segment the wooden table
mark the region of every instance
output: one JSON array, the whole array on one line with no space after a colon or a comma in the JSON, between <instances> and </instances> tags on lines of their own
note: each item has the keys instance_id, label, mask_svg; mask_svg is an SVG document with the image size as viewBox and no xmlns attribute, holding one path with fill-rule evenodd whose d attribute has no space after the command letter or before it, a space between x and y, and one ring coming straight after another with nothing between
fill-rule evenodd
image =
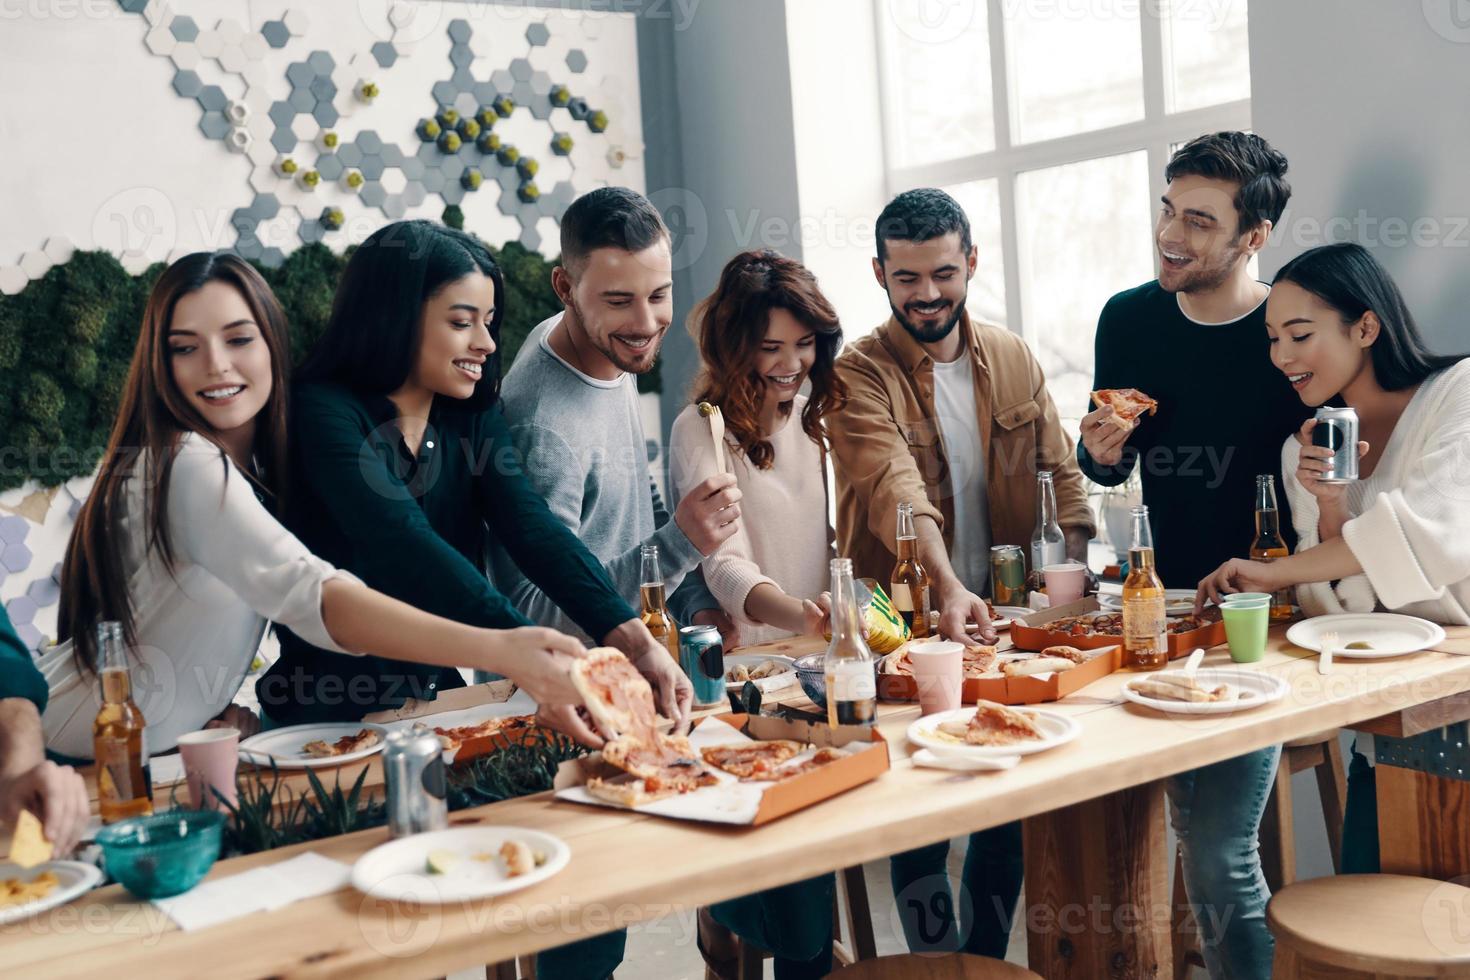
<instances>
[{"instance_id":1,"label":"wooden table","mask_svg":"<svg viewBox=\"0 0 1470 980\"><path fill-rule=\"evenodd\" d=\"M1427 652L1382 662L1338 662L1327 676L1318 675L1314 655L1287 646L1278 627L1265 660L1253 667L1286 678L1292 693L1281 703L1229 716L1173 717L1115 701L1126 674L1112 675L1053 707L1080 720L1083 737L1005 772L967 775L917 768L908 763L904 731L918 713L917 706L883 705L879 723L893 754L893 769L881 779L759 829L706 826L554 801L547 793L453 814L452 824L525 825L560 835L572 847L572 863L552 880L499 900L417 908L374 900L348 889L206 930L187 933L116 886L98 890L67 907L0 930L0 959L10 971L81 977L112 970L167 976L430 976L519 956L685 908L715 902L1022 818L1046 817L1028 823L1028 925L1032 969L1049 979L1169 976L1169 915L1161 779L1260 748L1470 691L1470 658ZM310 850L348 863L387 838L382 828L217 864L210 877L228 875ZM1223 646L1209 653L1206 665L1229 662ZM798 643L771 645L772 653L802 648Z\"/></svg>"}]
</instances>

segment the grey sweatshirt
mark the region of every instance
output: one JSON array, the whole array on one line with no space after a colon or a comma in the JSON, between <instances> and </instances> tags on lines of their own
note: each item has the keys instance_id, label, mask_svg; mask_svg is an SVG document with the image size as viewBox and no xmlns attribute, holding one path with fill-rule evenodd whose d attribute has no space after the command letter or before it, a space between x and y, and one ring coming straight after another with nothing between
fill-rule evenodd
<instances>
[{"instance_id":1,"label":"grey sweatshirt","mask_svg":"<svg viewBox=\"0 0 1470 980\"><path fill-rule=\"evenodd\" d=\"M698 574L691 575L702 556L657 500L648 470L648 451L640 416L635 379L627 374L610 383L582 374L552 351L546 337L561 320L559 313L533 329L502 385L501 400L527 477L555 515L604 563L617 588L636 610L640 607L641 545L657 544L671 614L684 626L698 610L719 608ZM588 639L556 605L520 573L503 548L491 552L494 584L532 621Z\"/></svg>"}]
</instances>

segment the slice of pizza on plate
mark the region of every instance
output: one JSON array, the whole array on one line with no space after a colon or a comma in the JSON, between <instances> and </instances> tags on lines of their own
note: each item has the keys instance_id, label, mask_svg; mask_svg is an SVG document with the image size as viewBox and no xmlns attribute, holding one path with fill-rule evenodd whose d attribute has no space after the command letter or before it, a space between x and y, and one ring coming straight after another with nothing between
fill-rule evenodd
<instances>
[{"instance_id":1,"label":"slice of pizza on plate","mask_svg":"<svg viewBox=\"0 0 1470 980\"><path fill-rule=\"evenodd\" d=\"M1120 389L1102 389L1091 392L1091 399L1100 407L1111 406L1115 413L1103 421L1127 430L1133 430L1142 414L1155 414L1158 406L1157 401L1135 388L1124 388Z\"/></svg>"},{"instance_id":2,"label":"slice of pizza on plate","mask_svg":"<svg viewBox=\"0 0 1470 980\"><path fill-rule=\"evenodd\" d=\"M376 745L379 740L378 734L371 729L364 728L354 735L345 735L332 743L321 740L314 740L303 745L302 751L312 758L321 758L338 757L358 752Z\"/></svg>"}]
</instances>

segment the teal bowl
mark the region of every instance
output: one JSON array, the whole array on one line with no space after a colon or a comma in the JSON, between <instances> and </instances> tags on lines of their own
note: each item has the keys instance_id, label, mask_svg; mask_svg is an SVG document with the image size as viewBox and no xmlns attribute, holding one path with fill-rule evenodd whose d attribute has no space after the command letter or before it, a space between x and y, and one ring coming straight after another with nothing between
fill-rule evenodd
<instances>
[{"instance_id":1,"label":"teal bowl","mask_svg":"<svg viewBox=\"0 0 1470 980\"><path fill-rule=\"evenodd\" d=\"M95 838L102 849L107 873L134 895L143 899L165 898L183 893L194 887L208 872L220 855L224 815L214 811L176 810L145 817L127 819L102 828Z\"/></svg>"}]
</instances>

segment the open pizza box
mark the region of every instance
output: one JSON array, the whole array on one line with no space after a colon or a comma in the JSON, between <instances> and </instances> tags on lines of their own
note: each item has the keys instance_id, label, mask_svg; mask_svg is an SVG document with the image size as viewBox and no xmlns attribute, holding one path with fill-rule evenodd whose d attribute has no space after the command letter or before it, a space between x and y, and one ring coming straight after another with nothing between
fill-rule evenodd
<instances>
[{"instance_id":1,"label":"open pizza box","mask_svg":"<svg viewBox=\"0 0 1470 980\"><path fill-rule=\"evenodd\" d=\"M1111 645L1084 647L1080 644L1069 644L1088 651L1091 659L1067 670L1026 676L971 677L962 681L961 703L972 704L985 700L1005 704L1030 704L1057 701L1118 670L1121 665L1121 648L1114 637ZM880 669L878 680L878 694L881 699L892 701L918 701L917 683L912 676L885 672ZM1001 659L1008 659L1007 650L1000 650Z\"/></svg>"},{"instance_id":2,"label":"open pizza box","mask_svg":"<svg viewBox=\"0 0 1470 980\"><path fill-rule=\"evenodd\" d=\"M455 746L445 750L445 762L450 765L500 750L513 742L525 742L535 737L538 730L529 723L510 724L493 732L484 724L495 719L509 719L535 715L537 704L508 678L442 692L435 700L409 699L401 708L368 714L363 720L383 725L390 730L413 728L417 725L448 730L485 726L487 730L482 733L460 738Z\"/></svg>"},{"instance_id":3,"label":"open pizza box","mask_svg":"<svg viewBox=\"0 0 1470 980\"><path fill-rule=\"evenodd\" d=\"M1075 635L1069 632L1047 627L1060 619L1102 612L1096 597L1089 596L1075 602L1052 608L1044 609L1014 620L1009 631L1012 642L1018 648L1028 650L1040 650L1052 645L1067 645L1086 650L1121 644L1121 637L1116 635ZM1218 621L1201 628L1182 633L1170 633L1167 638L1170 660L1178 659L1186 656L1198 647L1208 648L1224 643L1226 639L1223 621Z\"/></svg>"},{"instance_id":4,"label":"open pizza box","mask_svg":"<svg viewBox=\"0 0 1470 980\"><path fill-rule=\"evenodd\" d=\"M874 779L889 769L888 745L875 727L829 725L760 715L724 714L701 719L689 736L696 753L705 747L782 739L808 743L816 748L841 748L848 754L811 772L776 782L741 782L733 775L716 771L720 784L636 807L637 812L674 819L751 826L759 826L832 797ZM611 778L621 774L598 753L562 763L553 784L557 799L617 809L629 808L591 795L584 784L593 777ZM792 764L807 758L812 748L789 760Z\"/></svg>"}]
</instances>

